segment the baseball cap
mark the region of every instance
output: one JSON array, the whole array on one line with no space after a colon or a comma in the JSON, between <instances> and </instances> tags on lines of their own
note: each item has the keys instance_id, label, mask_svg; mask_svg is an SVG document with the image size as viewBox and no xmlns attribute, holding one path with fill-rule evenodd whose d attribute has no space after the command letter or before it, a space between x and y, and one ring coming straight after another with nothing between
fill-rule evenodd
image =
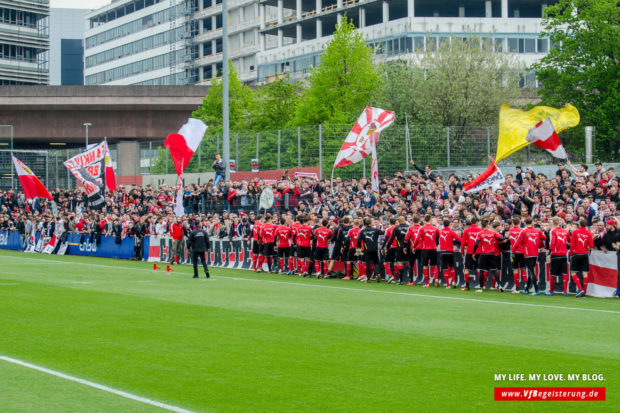
<instances>
[{"instance_id":1,"label":"baseball cap","mask_svg":"<svg viewBox=\"0 0 620 413\"><path fill-rule=\"evenodd\" d=\"M611 219L607 221L606 224L609 225L616 226L616 222L613 220Z\"/></svg>"}]
</instances>

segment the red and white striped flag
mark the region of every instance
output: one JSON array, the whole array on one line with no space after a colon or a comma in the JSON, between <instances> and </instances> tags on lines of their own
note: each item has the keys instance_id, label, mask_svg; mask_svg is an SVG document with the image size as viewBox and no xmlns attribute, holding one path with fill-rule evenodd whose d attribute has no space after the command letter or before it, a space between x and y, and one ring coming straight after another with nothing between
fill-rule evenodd
<instances>
[{"instance_id":1,"label":"red and white striped flag","mask_svg":"<svg viewBox=\"0 0 620 413\"><path fill-rule=\"evenodd\" d=\"M43 184L31 170L27 166L14 156L11 156L20 182L25 196L28 199L40 197L43 198L52 199L51 194Z\"/></svg>"},{"instance_id":2,"label":"red and white striped flag","mask_svg":"<svg viewBox=\"0 0 620 413\"><path fill-rule=\"evenodd\" d=\"M177 133L169 134L163 145L169 149L176 169L177 175L181 175L187 166L202 140L206 131L207 127L200 119L189 118L187 122L183 125Z\"/></svg>"},{"instance_id":3,"label":"red and white striped flag","mask_svg":"<svg viewBox=\"0 0 620 413\"><path fill-rule=\"evenodd\" d=\"M478 192L482 190L490 187L494 189L498 189L501 188L501 185L505 180L504 176L492 157L489 156L491 163L488 168L472 181L465 184L464 187L466 193Z\"/></svg>"},{"instance_id":4,"label":"red and white striped flag","mask_svg":"<svg viewBox=\"0 0 620 413\"><path fill-rule=\"evenodd\" d=\"M567 154L562 144L561 143L550 118L548 118L544 121L539 122L536 126L529 130L525 140L550 152L554 157L558 158L567 159Z\"/></svg>"},{"instance_id":5,"label":"red and white striped flag","mask_svg":"<svg viewBox=\"0 0 620 413\"><path fill-rule=\"evenodd\" d=\"M366 107L349 133L339 152L334 164L334 168L344 167L359 162L371 153L372 146L377 144L379 138L380 132L391 124L395 118L394 112L378 108Z\"/></svg>"},{"instance_id":6,"label":"red and white striped flag","mask_svg":"<svg viewBox=\"0 0 620 413\"><path fill-rule=\"evenodd\" d=\"M618 274L617 257L614 251L607 253L596 250L591 252L589 259L590 267L590 271L588 279L587 294L589 296L606 298L615 297L618 287Z\"/></svg>"}]
</instances>

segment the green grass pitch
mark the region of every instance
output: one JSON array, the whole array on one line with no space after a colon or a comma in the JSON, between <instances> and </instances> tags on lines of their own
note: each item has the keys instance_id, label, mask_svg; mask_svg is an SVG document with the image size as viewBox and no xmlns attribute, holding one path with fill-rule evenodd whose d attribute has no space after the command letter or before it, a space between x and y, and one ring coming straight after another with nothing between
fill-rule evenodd
<instances>
[{"instance_id":1,"label":"green grass pitch","mask_svg":"<svg viewBox=\"0 0 620 413\"><path fill-rule=\"evenodd\" d=\"M237 270L211 268L212 279L191 280L191 266L176 266L173 274L153 273L150 263L67 256L53 256L2 251L0 255L0 356L9 357L194 412L356 412L579 411L620 411L620 300L611 299L535 297L494 292L479 294L454 290L310 279ZM0 360L0 412L153 412L166 410ZM607 389L606 402L493 402L494 386L601 386ZM496 373L593 373L604 375L604 382L495 382Z\"/></svg>"}]
</instances>

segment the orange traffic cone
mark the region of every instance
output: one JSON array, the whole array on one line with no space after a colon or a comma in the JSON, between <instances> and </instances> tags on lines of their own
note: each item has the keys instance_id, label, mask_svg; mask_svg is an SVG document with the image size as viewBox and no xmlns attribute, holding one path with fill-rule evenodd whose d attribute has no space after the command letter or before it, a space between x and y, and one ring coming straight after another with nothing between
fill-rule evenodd
<instances>
[{"instance_id":1,"label":"orange traffic cone","mask_svg":"<svg viewBox=\"0 0 620 413\"><path fill-rule=\"evenodd\" d=\"M167 264L166 271L167 273L174 272L174 270L169 266L171 265Z\"/></svg>"},{"instance_id":2,"label":"orange traffic cone","mask_svg":"<svg viewBox=\"0 0 620 413\"><path fill-rule=\"evenodd\" d=\"M153 272L157 272L155 271L162 268L158 267L156 263L153 263Z\"/></svg>"}]
</instances>

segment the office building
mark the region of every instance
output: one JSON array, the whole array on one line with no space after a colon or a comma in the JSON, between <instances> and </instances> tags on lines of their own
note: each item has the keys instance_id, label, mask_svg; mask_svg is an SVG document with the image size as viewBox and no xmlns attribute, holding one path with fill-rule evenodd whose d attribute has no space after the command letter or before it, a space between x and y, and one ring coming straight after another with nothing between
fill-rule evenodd
<instances>
[{"instance_id":1,"label":"office building","mask_svg":"<svg viewBox=\"0 0 620 413\"><path fill-rule=\"evenodd\" d=\"M50 23L49 28L50 50L49 69L50 85L82 85L84 76L84 19L88 10L84 9L56 8L50 8Z\"/></svg>"}]
</instances>

